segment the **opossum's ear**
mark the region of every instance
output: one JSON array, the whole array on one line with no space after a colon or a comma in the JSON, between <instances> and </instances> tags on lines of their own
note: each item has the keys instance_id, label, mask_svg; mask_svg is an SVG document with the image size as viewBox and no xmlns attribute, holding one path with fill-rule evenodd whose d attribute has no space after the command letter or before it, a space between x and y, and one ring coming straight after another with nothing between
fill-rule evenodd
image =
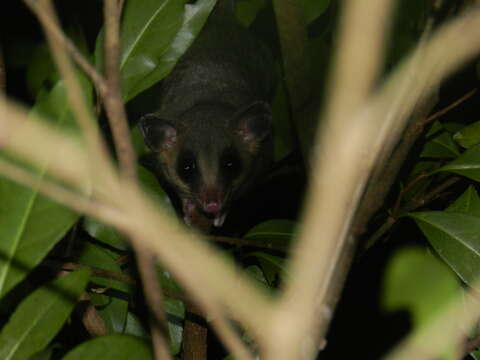
<instances>
[{"instance_id":1,"label":"opossum's ear","mask_svg":"<svg viewBox=\"0 0 480 360\"><path fill-rule=\"evenodd\" d=\"M240 136L240 140L246 144L249 148L254 149L268 136L272 133L272 119L271 110L269 104L263 101L259 101L251 104L241 110L235 115L236 127L236 133Z\"/></svg>"},{"instance_id":2,"label":"opossum's ear","mask_svg":"<svg viewBox=\"0 0 480 360\"><path fill-rule=\"evenodd\" d=\"M156 152L167 151L175 146L177 142L177 131L171 123L159 117L155 114L146 114L140 120L139 127L146 143L152 151Z\"/></svg>"}]
</instances>

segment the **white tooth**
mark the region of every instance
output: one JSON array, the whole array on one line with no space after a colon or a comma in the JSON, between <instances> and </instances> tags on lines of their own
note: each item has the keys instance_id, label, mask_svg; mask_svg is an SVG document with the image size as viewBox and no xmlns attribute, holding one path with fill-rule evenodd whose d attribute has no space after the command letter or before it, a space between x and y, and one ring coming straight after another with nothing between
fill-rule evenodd
<instances>
[{"instance_id":1,"label":"white tooth","mask_svg":"<svg viewBox=\"0 0 480 360\"><path fill-rule=\"evenodd\" d=\"M192 226L192 224L190 216L185 215L183 219L184 219L185 224L190 227Z\"/></svg>"},{"instance_id":2,"label":"white tooth","mask_svg":"<svg viewBox=\"0 0 480 360\"><path fill-rule=\"evenodd\" d=\"M214 218L213 225L216 227L221 227L223 224L226 218L227 213L222 213L224 214L219 215Z\"/></svg>"}]
</instances>

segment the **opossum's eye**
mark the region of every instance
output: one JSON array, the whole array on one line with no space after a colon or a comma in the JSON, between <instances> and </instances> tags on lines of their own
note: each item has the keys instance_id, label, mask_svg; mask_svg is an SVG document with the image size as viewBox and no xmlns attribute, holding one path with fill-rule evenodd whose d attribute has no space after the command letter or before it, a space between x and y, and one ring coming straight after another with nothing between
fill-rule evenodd
<instances>
[{"instance_id":1,"label":"opossum's eye","mask_svg":"<svg viewBox=\"0 0 480 360\"><path fill-rule=\"evenodd\" d=\"M227 149L222 155L220 159L220 165L221 171L227 179L231 181L240 173L242 168L242 164L241 160L239 156L234 149Z\"/></svg>"},{"instance_id":2,"label":"opossum's eye","mask_svg":"<svg viewBox=\"0 0 480 360\"><path fill-rule=\"evenodd\" d=\"M195 158L193 154L189 152L183 152L179 157L177 164L177 171L181 179L187 183L192 183L197 175L197 167Z\"/></svg>"}]
</instances>

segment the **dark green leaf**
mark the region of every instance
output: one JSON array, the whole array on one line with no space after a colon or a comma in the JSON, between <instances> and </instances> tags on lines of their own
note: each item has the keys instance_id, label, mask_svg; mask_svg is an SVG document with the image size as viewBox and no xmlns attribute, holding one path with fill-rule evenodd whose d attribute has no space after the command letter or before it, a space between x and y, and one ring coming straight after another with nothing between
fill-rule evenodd
<instances>
[{"instance_id":1,"label":"dark green leaf","mask_svg":"<svg viewBox=\"0 0 480 360\"><path fill-rule=\"evenodd\" d=\"M166 297L164 300L164 310L167 316L167 320L170 338L170 348L171 352L175 355L180 352L183 338L183 324L185 317L185 307L182 301Z\"/></svg>"},{"instance_id":2,"label":"dark green leaf","mask_svg":"<svg viewBox=\"0 0 480 360\"><path fill-rule=\"evenodd\" d=\"M458 143L465 148L469 148L476 145L480 143L480 121L478 121L465 127L454 134L453 139Z\"/></svg>"},{"instance_id":3,"label":"dark green leaf","mask_svg":"<svg viewBox=\"0 0 480 360\"><path fill-rule=\"evenodd\" d=\"M456 159L450 162L437 171L446 171L456 173L463 176L467 177L478 182L480 181L480 145L476 145L466 151L462 154Z\"/></svg>"},{"instance_id":4,"label":"dark green leaf","mask_svg":"<svg viewBox=\"0 0 480 360\"><path fill-rule=\"evenodd\" d=\"M124 332L125 335L132 335L137 337L146 338L146 340L149 336L147 329L143 326L141 322L137 316L130 312L128 312L127 316L125 329Z\"/></svg>"},{"instance_id":5,"label":"dark green leaf","mask_svg":"<svg viewBox=\"0 0 480 360\"><path fill-rule=\"evenodd\" d=\"M28 58L27 71L26 75L27 81L27 85L31 95L34 97L39 93L47 80L50 82L47 85L56 83L61 79L50 53L50 50L47 43L42 43L36 46L26 58ZM87 42L81 28L79 27L72 27L66 30L67 36L75 45L82 55L89 58Z\"/></svg>"},{"instance_id":6,"label":"dark green leaf","mask_svg":"<svg viewBox=\"0 0 480 360\"><path fill-rule=\"evenodd\" d=\"M420 157L439 158L457 158L460 154L455 143L452 138L451 134L444 129L443 125L438 122L436 122L431 128L427 136L432 136L437 133L439 133L436 136L425 144L422 152Z\"/></svg>"},{"instance_id":7,"label":"dark green leaf","mask_svg":"<svg viewBox=\"0 0 480 360\"><path fill-rule=\"evenodd\" d=\"M467 190L452 204L448 208L446 211L453 212L457 212L464 213L480 217L480 198L477 193L473 186L469 186Z\"/></svg>"},{"instance_id":8,"label":"dark green leaf","mask_svg":"<svg viewBox=\"0 0 480 360\"><path fill-rule=\"evenodd\" d=\"M150 347L146 341L136 337L132 336L116 334L111 334L113 335L102 336L83 343L78 346L68 353L62 360L84 360L91 359L114 360L151 360L153 357Z\"/></svg>"},{"instance_id":9,"label":"dark green leaf","mask_svg":"<svg viewBox=\"0 0 480 360\"><path fill-rule=\"evenodd\" d=\"M160 67L165 67L162 63L163 56L176 35L182 24L185 0L142 0L142 6L138 6L138 2L129 0L125 5L122 24L121 37L122 48L120 58L120 66L123 82L124 97L126 101L161 79L161 77L151 81L148 85L144 85Z\"/></svg>"},{"instance_id":10,"label":"dark green leaf","mask_svg":"<svg viewBox=\"0 0 480 360\"><path fill-rule=\"evenodd\" d=\"M412 317L414 326L417 328L428 324L430 320L442 312L456 296L460 294L460 287L455 277L449 269L435 257L423 250L417 249L404 249L398 252L388 265L385 277L384 296L383 301L385 307L391 311L402 309L406 309L410 310Z\"/></svg>"},{"instance_id":11,"label":"dark green leaf","mask_svg":"<svg viewBox=\"0 0 480 360\"><path fill-rule=\"evenodd\" d=\"M55 66L51 57L48 45L44 43L37 46L29 57L30 61L28 62L26 75L28 88L31 95L34 96L40 91L46 80L50 78L53 80L58 80L59 76L55 70Z\"/></svg>"},{"instance_id":12,"label":"dark green leaf","mask_svg":"<svg viewBox=\"0 0 480 360\"><path fill-rule=\"evenodd\" d=\"M408 215L414 219L432 246L440 256L458 275L463 281L472 286L474 281L480 274L480 218L478 217L462 213L444 212L419 212Z\"/></svg>"},{"instance_id":13,"label":"dark green leaf","mask_svg":"<svg viewBox=\"0 0 480 360\"><path fill-rule=\"evenodd\" d=\"M101 242L116 249L122 250L126 250L128 247L128 243L124 239L122 235L114 228L110 226L104 224L100 222L93 218L86 217L82 225L89 235Z\"/></svg>"},{"instance_id":14,"label":"dark green leaf","mask_svg":"<svg viewBox=\"0 0 480 360\"><path fill-rule=\"evenodd\" d=\"M264 8L266 4L266 0L245 0L241 1L235 1L235 8L236 16L240 23L248 27L255 19L258 13Z\"/></svg>"},{"instance_id":15,"label":"dark green leaf","mask_svg":"<svg viewBox=\"0 0 480 360\"><path fill-rule=\"evenodd\" d=\"M294 131L292 130L292 126L289 114L290 114L287 94L284 82L279 81L276 90L272 105L272 110L274 122L274 127L275 131L274 136L274 158L276 162L282 159L287 155L292 152L295 146L294 143Z\"/></svg>"},{"instance_id":16,"label":"dark green leaf","mask_svg":"<svg viewBox=\"0 0 480 360\"><path fill-rule=\"evenodd\" d=\"M273 289L270 285L266 278L264 273L260 267L256 265L251 265L245 269L245 273L251 278L253 279L255 284L263 290L266 290L267 294L269 292L271 293Z\"/></svg>"},{"instance_id":17,"label":"dark green leaf","mask_svg":"<svg viewBox=\"0 0 480 360\"><path fill-rule=\"evenodd\" d=\"M257 225L248 232L244 237L247 239L255 240L259 242L269 242L277 244L289 244L292 239L296 234L296 223L290 220L280 220L271 220L261 223Z\"/></svg>"},{"instance_id":18,"label":"dark green leaf","mask_svg":"<svg viewBox=\"0 0 480 360\"><path fill-rule=\"evenodd\" d=\"M131 136L132 144L139 158L140 157L149 153L149 150L147 145L146 145L143 137L138 126L136 126L131 129Z\"/></svg>"},{"instance_id":19,"label":"dark green leaf","mask_svg":"<svg viewBox=\"0 0 480 360\"><path fill-rule=\"evenodd\" d=\"M250 257L255 257L257 260L269 284L270 285L274 285L278 277L283 277L286 272L285 259L281 257L269 254L262 252L254 252L247 255Z\"/></svg>"},{"instance_id":20,"label":"dark green leaf","mask_svg":"<svg viewBox=\"0 0 480 360\"><path fill-rule=\"evenodd\" d=\"M138 175L140 183L144 191L151 197L161 206L163 210L167 210L167 212L173 217L171 218L176 218L175 211L171 202L168 196L164 191L160 185L156 177L150 171L140 165L138 168Z\"/></svg>"},{"instance_id":21,"label":"dark green leaf","mask_svg":"<svg viewBox=\"0 0 480 360\"><path fill-rule=\"evenodd\" d=\"M121 36L122 46L120 64L122 81L123 96L126 102L144 90L158 82L170 72L180 57L186 51L201 29L217 0L199 0L194 4L185 4L185 0L148 0L142 1L142 6L138 6L137 2L131 0L126 2L122 26ZM102 33L98 38L95 53L97 66L102 66L103 40Z\"/></svg>"},{"instance_id":22,"label":"dark green leaf","mask_svg":"<svg viewBox=\"0 0 480 360\"><path fill-rule=\"evenodd\" d=\"M183 337L183 324L185 317L185 307L182 301L172 298L166 296L164 303L164 309L167 315L168 324L170 339L170 347L173 354L178 354L181 348L181 344ZM168 272L158 267L157 270L157 275L160 282L160 286L164 289L166 289L174 293L182 294L181 290L174 280Z\"/></svg>"},{"instance_id":23,"label":"dark green leaf","mask_svg":"<svg viewBox=\"0 0 480 360\"><path fill-rule=\"evenodd\" d=\"M326 11L330 3L330 0L304 0L304 6L305 16L307 23L311 23Z\"/></svg>"},{"instance_id":24,"label":"dark green leaf","mask_svg":"<svg viewBox=\"0 0 480 360\"><path fill-rule=\"evenodd\" d=\"M0 238L0 292L0 298L16 284L34 267L39 263L79 218L78 214L39 194L38 190L24 187L0 177ZM47 120L65 129L75 130L73 116L67 103L64 85L60 81L50 92L40 96L39 100L33 109L32 114L46 116ZM85 97L91 102L91 86L83 79L82 83ZM41 180L46 174L47 165L31 171Z\"/></svg>"},{"instance_id":25,"label":"dark green leaf","mask_svg":"<svg viewBox=\"0 0 480 360\"><path fill-rule=\"evenodd\" d=\"M57 279L49 285L36 290L19 305L0 334L0 360L23 360L43 349L54 337L68 318L80 295L84 291L90 276L90 272L86 270L80 270Z\"/></svg>"},{"instance_id":26,"label":"dark green leaf","mask_svg":"<svg viewBox=\"0 0 480 360\"><path fill-rule=\"evenodd\" d=\"M91 299L94 305L98 306L97 310L110 331L121 333L124 331L128 309L128 301L113 293L107 291L104 293L92 294ZM119 264L115 261L115 257L109 252L98 246L85 242L81 253L78 259L79 263L85 265L113 272L114 273L123 274ZM92 281L97 285L105 289L112 289L120 291L124 293L123 297L131 292L131 287L126 283L98 276L93 276Z\"/></svg>"}]
</instances>

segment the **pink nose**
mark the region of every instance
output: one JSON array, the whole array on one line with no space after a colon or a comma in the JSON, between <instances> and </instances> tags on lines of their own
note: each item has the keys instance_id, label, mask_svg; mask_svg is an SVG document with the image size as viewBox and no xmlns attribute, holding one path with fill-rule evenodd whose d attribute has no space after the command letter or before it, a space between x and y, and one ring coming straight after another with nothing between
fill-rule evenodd
<instances>
[{"instance_id":1,"label":"pink nose","mask_svg":"<svg viewBox=\"0 0 480 360\"><path fill-rule=\"evenodd\" d=\"M221 210L221 206L220 202L216 201L211 201L205 204L204 205L204 211L211 214L215 214L219 212Z\"/></svg>"}]
</instances>

